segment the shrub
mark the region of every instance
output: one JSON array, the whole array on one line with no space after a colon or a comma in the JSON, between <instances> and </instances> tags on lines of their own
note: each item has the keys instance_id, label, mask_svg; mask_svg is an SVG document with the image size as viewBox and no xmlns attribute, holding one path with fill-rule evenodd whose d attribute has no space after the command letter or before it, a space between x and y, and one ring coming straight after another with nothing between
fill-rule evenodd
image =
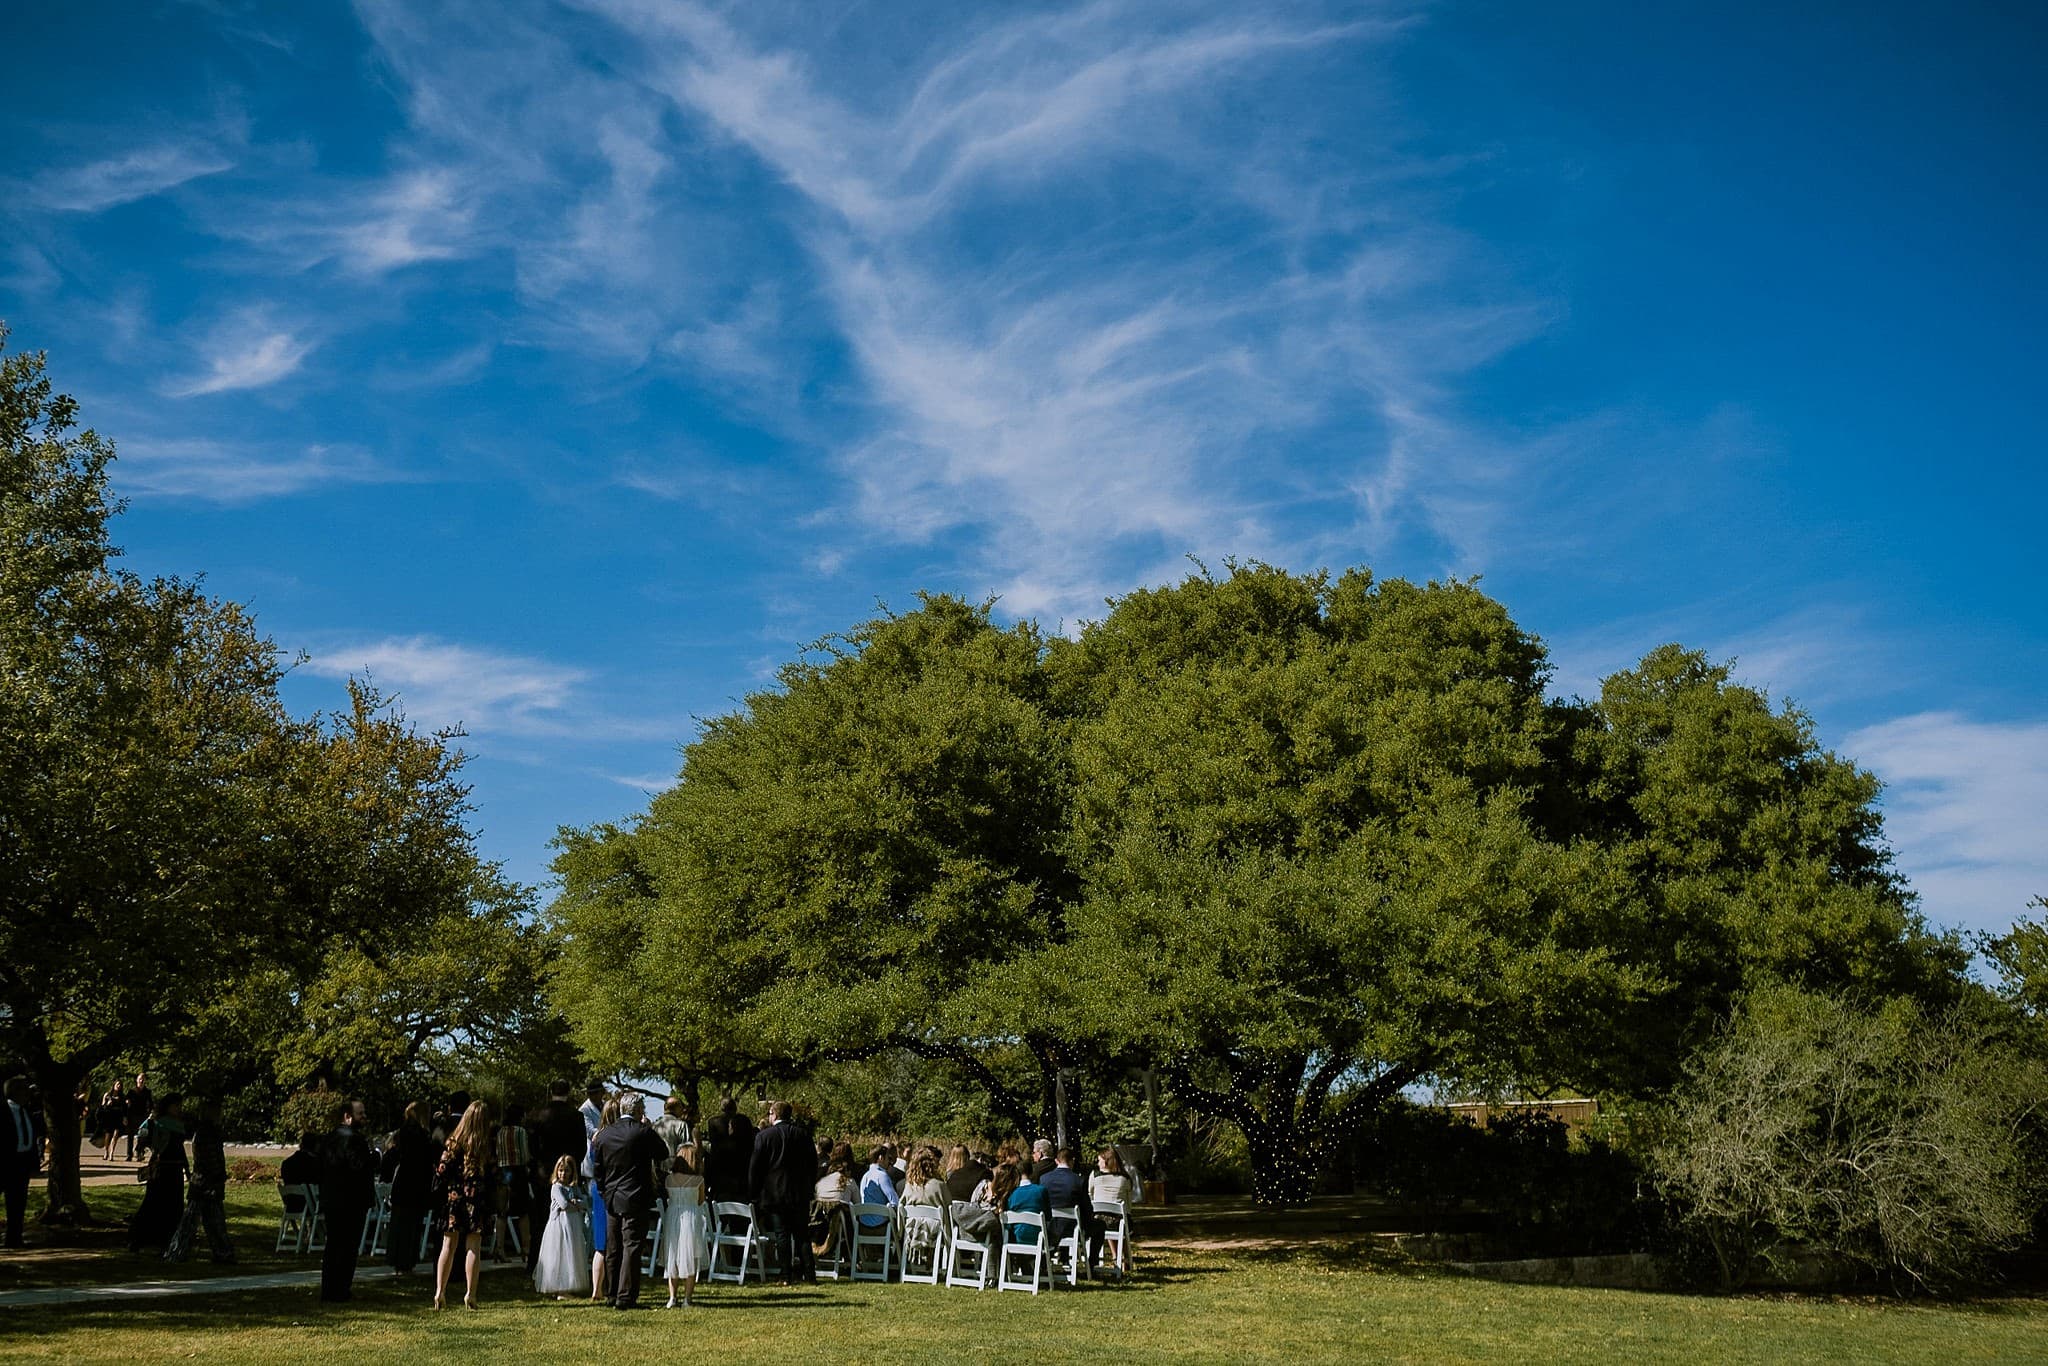
<instances>
[{"instance_id":1,"label":"shrub","mask_svg":"<svg viewBox=\"0 0 2048 1366\"><path fill-rule=\"evenodd\" d=\"M278 1171L277 1163L254 1157L243 1157L230 1160L228 1166L228 1179L232 1182L245 1184L267 1182L275 1178Z\"/></svg>"},{"instance_id":2,"label":"shrub","mask_svg":"<svg viewBox=\"0 0 2048 1366\"><path fill-rule=\"evenodd\" d=\"M1891 1001L1873 1010L1787 987L1753 994L1720 1038L1696 1056L1670 1106L1652 1159L1688 1230L1709 1253L1721 1283L1732 1288L1763 1270L1793 1276L1818 1257L1839 1269L1901 1284L1941 1288L1983 1276L1992 1258L2022 1243L2041 1195L2027 1156L2029 1122L2044 1093L2043 1068L2006 1040L1998 1021L1955 1014L1934 1019L1912 1001Z\"/></svg>"}]
</instances>

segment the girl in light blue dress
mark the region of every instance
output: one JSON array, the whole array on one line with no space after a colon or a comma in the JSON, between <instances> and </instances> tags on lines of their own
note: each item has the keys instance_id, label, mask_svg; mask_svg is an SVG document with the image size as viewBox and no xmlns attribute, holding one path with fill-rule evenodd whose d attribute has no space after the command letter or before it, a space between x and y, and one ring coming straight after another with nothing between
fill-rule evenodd
<instances>
[{"instance_id":1,"label":"girl in light blue dress","mask_svg":"<svg viewBox=\"0 0 2048 1366\"><path fill-rule=\"evenodd\" d=\"M534 1271L536 1292L556 1298L587 1295L591 1289L592 1254L590 1233L587 1219L589 1206L576 1161L565 1154L557 1161L550 1192L550 1210Z\"/></svg>"}]
</instances>

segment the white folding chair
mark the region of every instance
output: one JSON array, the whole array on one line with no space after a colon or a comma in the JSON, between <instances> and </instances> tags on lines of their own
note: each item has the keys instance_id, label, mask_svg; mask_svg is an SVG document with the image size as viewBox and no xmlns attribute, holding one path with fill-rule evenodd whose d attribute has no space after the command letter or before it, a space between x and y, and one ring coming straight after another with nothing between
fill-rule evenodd
<instances>
[{"instance_id":1,"label":"white folding chair","mask_svg":"<svg viewBox=\"0 0 2048 1366\"><path fill-rule=\"evenodd\" d=\"M1040 1292L1041 1282L1049 1290L1052 1283L1048 1264L1049 1258L1044 1217L1038 1214L1005 1212L1002 1216L1004 1237L999 1258L997 1281L997 1290L1028 1290L1034 1295ZM1015 1280L1010 1270L1013 1262L1030 1262L1031 1272L1029 1281ZM1028 1230L1030 1241L1013 1240L1012 1231L1016 1229Z\"/></svg>"},{"instance_id":2,"label":"white folding chair","mask_svg":"<svg viewBox=\"0 0 2048 1366\"><path fill-rule=\"evenodd\" d=\"M849 1252L851 1236L850 1225L850 1207L842 1202L831 1202L827 1216L837 1228L832 1240L830 1258L816 1257L814 1267L816 1275L824 1279L840 1280L850 1276L851 1264Z\"/></svg>"},{"instance_id":3,"label":"white folding chair","mask_svg":"<svg viewBox=\"0 0 2048 1366\"><path fill-rule=\"evenodd\" d=\"M1055 1256L1064 1255L1067 1259L1070 1285L1078 1287L1084 1271L1087 1251L1087 1240L1076 1211L1070 1209L1064 1213L1048 1212L1047 1221L1049 1249ZM1052 1277L1056 1282L1058 1267L1056 1259L1051 1267ZM1065 1230L1054 1236L1055 1229Z\"/></svg>"},{"instance_id":4,"label":"white folding chair","mask_svg":"<svg viewBox=\"0 0 2048 1366\"><path fill-rule=\"evenodd\" d=\"M310 1216L307 1235L302 1250L307 1253L324 1252L327 1236L327 1223L320 1196L320 1187L309 1183L301 1188L306 1192L308 1201L307 1208Z\"/></svg>"},{"instance_id":5,"label":"white folding chair","mask_svg":"<svg viewBox=\"0 0 2048 1366\"><path fill-rule=\"evenodd\" d=\"M899 1259L899 1280L906 1284L942 1285L946 1267L948 1232L946 1210L942 1207L927 1205L905 1205L901 1210L904 1222ZM922 1270L915 1269L920 1262L924 1265Z\"/></svg>"},{"instance_id":6,"label":"white folding chair","mask_svg":"<svg viewBox=\"0 0 2048 1366\"><path fill-rule=\"evenodd\" d=\"M890 1205L861 1203L852 1206L851 1272L849 1279L887 1282L895 1248L895 1209ZM865 1264L863 1254L868 1251L879 1252L879 1259L871 1265ZM863 1218L879 1218L879 1224L871 1227L863 1222Z\"/></svg>"},{"instance_id":7,"label":"white folding chair","mask_svg":"<svg viewBox=\"0 0 2048 1366\"><path fill-rule=\"evenodd\" d=\"M978 1290L986 1290L992 1281L997 1250L995 1245L981 1240L966 1231L958 1221L949 1217L948 1266L946 1283L949 1287L972 1286ZM973 1273L970 1278L965 1269L971 1262Z\"/></svg>"},{"instance_id":8,"label":"white folding chair","mask_svg":"<svg viewBox=\"0 0 2048 1366\"><path fill-rule=\"evenodd\" d=\"M283 1208L281 1212L275 1252L290 1251L303 1254L311 1237L313 1220L317 1212L317 1193L313 1187L303 1184L286 1184L279 1182L278 1187ZM299 1202L299 1208L291 1209L291 1202L295 1197Z\"/></svg>"},{"instance_id":9,"label":"white folding chair","mask_svg":"<svg viewBox=\"0 0 2048 1366\"><path fill-rule=\"evenodd\" d=\"M668 1202L665 1198L658 1202L656 1220L642 1266L642 1277L652 1280L660 1278L659 1273L665 1241L665 1231L671 1219Z\"/></svg>"},{"instance_id":10,"label":"white folding chair","mask_svg":"<svg viewBox=\"0 0 2048 1366\"><path fill-rule=\"evenodd\" d=\"M358 1247L359 1256L378 1256L385 1252L386 1231L391 1215L391 1184L379 1181L375 1185L375 1197L371 1208L366 1217Z\"/></svg>"},{"instance_id":11,"label":"white folding chair","mask_svg":"<svg viewBox=\"0 0 2048 1366\"><path fill-rule=\"evenodd\" d=\"M1094 1203L1096 1218L1103 1225L1105 1248L1111 1254L1112 1263L1121 1274L1128 1276L1131 1270L1132 1234L1129 1207L1122 1202L1106 1200Z\"/></svg>"},{"instance_id":12,"label":"white folding chair","mask_svg":"<svg viewBox=\"0 0 2048 1366\"><path fill-rule=\"evenodd\" d=\"M750 1270L765 1284L766 1272L753 1258L759 1242L753 1206L745 1202L721 1202L711 1204L711 1256L707 1281L724 1281L744 1285ZM737 1252L737 1264L728 1264L728 1254Z\"/></svg>"}]
</instances>

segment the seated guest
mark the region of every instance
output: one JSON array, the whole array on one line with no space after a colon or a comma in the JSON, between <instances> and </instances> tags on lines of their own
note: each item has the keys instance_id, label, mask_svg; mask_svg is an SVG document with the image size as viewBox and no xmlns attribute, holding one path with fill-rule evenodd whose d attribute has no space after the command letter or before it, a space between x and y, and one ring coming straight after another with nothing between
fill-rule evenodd
<instances>
[{"instance_id":1,"label":"seated guest","mask_svg":"<svg viewBox=\"0 0 2048 1366\"><path fill-rule=\"evenodd\" d=\"M1049 1242L1056 1245L1068 1237L1077 1223L1087 1246L1090 1275L1098 1269L1103 1237L1091 1207L1087 1179L1072 1168L1076 1155L1072 1149L1064 1147L1054 1153L1055 1166L1046 1175L1042 1184L1050 1217L1048 1225Z\"/></svg>"},{"instance_id":2,"label":"seated guest","mask_svg":"<svg viewBox=\"0 0 2048 1366\"><path fill-rule=\"evenodd\" d=\"M873 1150L870 1165L860 1184L860 1203L895 1207L900 1204L900 1196L890 1168L895 1154L888 1144L884 1144ZM864 1227L880 1227L888 1221L885 1216L871 1214L860 1217Z\"/></svg>"},{"instance_id":3,"label":"seated guest","mask_svg":"<svg viewBox=\"0 0 2048 1366\"><path fill-rule=\"evenodd\" d=\"M1091 1205L1098 1205L1104 1202L1116 1202L1129 1206L1142 1202L1138 1183L1128 1171L1118 1151L1113 1147L1108 1147L1099 1152L1096 1171L1089 1176L1088 1193Z\"/></svg>"},{"instance_id":4,"label":"seated guest","mask_svg":"<svg viewBox=\"0 0 2048 1366\"><path fill-rule=\"evenodd\" d=\"M964 1145L955 1145L947 1152L945 1181L949 1197L954 1201L972 1201L976 1188L988 1178L989 1168L974 1159Z\"/></svg>"},{"instance_id":5,"label":"seated guest","mask_svg":"<svg viewBox=\"0 0 2048 1366\"><path fill-rule=\"evenodd\" d=\"M941 1177L936 1154L930 1149L920 1149L908 1163L906 1179L901 1195L901 1202L906 1205L924 1205L944 1208L949 1202L949 1196L944 1182Z\"/></svg>"},{"instance_id":6,"label":"seated guest","mask_svg":"<svg viewBox=\"0 0 2048 1366\"><path fill-rule=\"evenodd\" d=\"M998 1195L1001 1201L1000 1208L1012 1214L1028 1213L1043 1216L1047 1213L1046 1193L1044 1187L1031 1178L1028 1167L1022 1170L1006 1166L998 1171L992 1187L992 1195ZM1035 1241L1035 1236L1022 1228L1011 1228L1009 1241L1023 1243Z\"/></svg>"},{"instance_id":7,"label":"seated guest","mask_svg":"<svg viewBox=\"0 0 2048 1366\"><path fill-rule=\"evenodd\" d=\"M828 1150L823 1162L824 1172L814 1186L814 1200L854 1203L858 1194L858 1185L853 1170L853 1157L849 1145L841 1143L834 1145L824 1145Z\"/></svg>"},{"instance_id":8,"label":"seated guest","mask_svg":"<svg viewBox=\"0 0 2048 1366\"><path fill-rule=\"evenodd\" d=\"M323 1135L313 1132L301 1134L298 1149L282 1160L279 1171L279 1181L285 1186L284 1207L287 1212L297 1213L304 1208L304 1195L292 1188L304 1185L317 1185L321 1179L322 1171L320 1155L317 1150Z\"/></svg>"},{"instance_id":9,"label":"seated guest","mask_svg":"<svg viewBox=\"0 0 2048 1366\"><path fill-rule=\"evenodd\" d=\"M1052 1141L1041 1138L1032 1143L1032 1159L1029 1169L1029 1174L1033 1181L1042 1181L1045 1175L1052 1170L1055 1165Z\"/></svg>"}]
</instances>

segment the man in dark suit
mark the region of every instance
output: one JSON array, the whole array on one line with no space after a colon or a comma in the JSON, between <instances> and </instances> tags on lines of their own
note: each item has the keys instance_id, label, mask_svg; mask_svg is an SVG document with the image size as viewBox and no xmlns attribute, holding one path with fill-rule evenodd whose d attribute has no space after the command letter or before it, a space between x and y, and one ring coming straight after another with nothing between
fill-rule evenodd
<instances>
[{"instance_id":1,"label":"man in dark suit","mask_svg":"<svg viewBox=\"0 0 2048 1366\"><path fill-rule=\"evenodd\" d=\"M5 1083L6 1132L0 1139L0 1180L4 1180L5 1247L18 1249L24 1245L24 1221L30 1186L40 1163L41 1142L30 1101L31 1091L26 1077L16 1076Z\"/></svg>"},{"instance_id":2,"label":"man in dark suit","mask_svg":"<svg viewBox=\"0 0 2048 1366\"><path fill-rule=\"evenodd\" d=\"M1075 1153L1072 1148L1060 1148L1054 1155L1054 1165L1041 1180L1047 1204L1049 1242L1055 1244L1068 1237L1077 1223L1087 1247L1089 1273L1092 1277L1098 1269L1103 1238L1092 1208L1085 1175L1074 1169Z\"/></svg>"},{"instance_id":3,"label":"man in dark suit","mask_svg":"<svg viewBox=\"0 0 2048 1366\"><path fill-rule=\"evenodd\" d=\"M670 1158L667 1146L656 1131L642 1121L643 1098L629 1092L621 1099L619 1119L598 1131L591 1144L596 1180L607 1214L607 1244L605 1258L615 1290L611 1305L619 1310L638 1309L639 1282L655 1209L655 1194L661 1183L660 1168Z\"/></svg>"},{"instance_id":4,"label":"man in dark suit","mask_svg":"<svg viewBox=\"0 0 2048 1366\"><path fill-rule=\"evenodd\" d=\"M567 1156L580 1165L587 1149L588 1137L581 1112L571 1100L571 1082L559 1078L551 1084L549 1101L537 1110L529 1121L535 1165L545 1191L560 1157ZM536 1265L542 1239L535 1237L529 1240L528 1253L529 1271Z\"/></svg>"},{"instance_id":5,"label":"man in dark suit","mask_svg":"<svg viewBox=\"0 0 2048 1366\"><path fill-rule=\"evenodd\" d=\"M756 1134L750 1163L748 1185L756 1212L776 1241L786 1285L817 1282L808 1235L809 1206L817 1178L816 1151L809 1137L792 1123L792 1108L787 1102L778 1100L769 1105L770 1124Z\"/></svg>"},{"instance_id":6,"label":"man in dark suit","mask_svg":"<svg viewBox=\"0 0 2048 1366\"><path fill-rule=\"evenodd\" d=\"M377 1161L366 1139L362 1102L335 1104L330 1111L331 1131L321 1144L321 1210L326 1223L326 1239L322 1262L320 1300L329 1304L350 1301L365 1217L374 1202Z\"/></svg>"}]
</instances>

